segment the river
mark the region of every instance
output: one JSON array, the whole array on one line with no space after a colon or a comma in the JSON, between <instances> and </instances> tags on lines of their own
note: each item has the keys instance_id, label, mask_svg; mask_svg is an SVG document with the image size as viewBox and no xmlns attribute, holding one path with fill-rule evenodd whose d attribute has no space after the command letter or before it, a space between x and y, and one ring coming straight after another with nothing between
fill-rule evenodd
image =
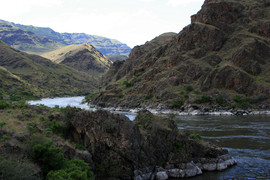
<instances>
[{"instance_id":1,"label":"river","mask_svg":"<svg viewBox=\"0 0 270 180\"><path fill-rule=\"evenodd\" d=\"M212 142L228 150L233 157L238 161L237 165L231 168L221 172L204 172L203 175L187 179L194 180L210 180L245 179L270 179L270 115L250 115L248 116L178 116L174 117L179 129L187 130L191 132L200 134L204 140ZM57 105L60 107L64 107L68 105L86 109L96 110L95 108L91 108L86 104L81 104L84 97L66 97L64 98L50 98L37 101L30 101L27 103L34 105L42 104L51 107ZM121 112L132 120L136 117L134 113L129 113Z\"/></svg>"}]
</instances>

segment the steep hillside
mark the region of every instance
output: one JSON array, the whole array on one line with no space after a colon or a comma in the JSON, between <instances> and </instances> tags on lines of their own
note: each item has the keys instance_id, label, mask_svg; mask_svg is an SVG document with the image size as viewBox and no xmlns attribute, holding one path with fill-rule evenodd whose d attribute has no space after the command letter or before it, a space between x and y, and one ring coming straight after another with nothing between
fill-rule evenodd
<instances>
[{"instance_id":1,"label":"steep hillside","mask_svg":"<svg viewBox=\"0 0 270 180\"><path fill-rule=\"evenodd\" d=\"M143 106L171 108L182 108L198 107L215 108L219 107L240 108L246 108L250 106L257 107L263 107L270 106L269 98L270 92L270 4L268 1L256 0L237 1L233 0L206 0L200 11L191 18L191 24L186 27L177 35L169 38L161 36L139 47L135 47L126 61L115 63L105 77L104 84L105 88L93 97L92 101L97 104L111 106L139 107ZM161 44L157 43L160 38L167 40Z\"/></svg>"},{"instance_id":2,"label":"steep hillside","mask_svg":"<svg viewBox=\"0 0 270 180\"><path fill-rule=\"evenodd\" d=\"M19 28L22 30L31 32L39 36L45 37L50 39L61 43L67 45L78 44L89 43L91 44L103 54L107 56L112 55L123 55L128 56L131 50L132 49L125 44L124 44L116 40L107 38L105 37L98 36L85 34L86 33L60 33L56 32L50 28L37 27L33 26L29 26L18 24L13 23L6 21L0 20L0 24L10 25L11 26ZM58 49L56 48L52 49L49 50L51 50ZM7 43L7 42L2 39L0 39L1 40L2 40ZM19 49L22 50L24 49Z\"/></svg>"},{"instance_id":3,"label":"steep hillside","mask_svg":"<svg viewBox=\"0 0 270 180\"><path fill-rule=\"evenodd\" d=\"M40 53L50 51L64 46L64 45L60 43L42 36L38 36L34 34L35 33L29 31L25 31L19 28L15 27L11 25L1 23L1 20L0 22L0 39L14 48L19 49L19 50L33 53Z\"/></svg>"},{"instance_id":4,"label":"steep hillside","mask_svg":"<svg viewBox=\"0 0 270 180\"><path fill-rule=\"evenodd\" d=\"M71 45L40 55L57 63L59 63L64 64L78 70L93 73L91 74L96 73L100 74L103 73L108 70L112 62L97 50L90 44L88 43L83 43L85 44L77 45Z\"/></svg>"},{"instance_id":5,"label":"steep hillside","mask_svg":"<svg viewBox=\"0 0 270 180\"><path fill-rule=\"evenodd\" d=\"M122 61L127 59L129 57L122 55L110 55L112 56L107 56L107 58L114 62L117 61Z\"/></svg>"},{"instance_id":6,"label":"steep hillside","mask_svg":"<svg viewBox=\"0 0 270 180\"><path fill-rule=\"evenodd\" d=\"M39 56L35 55L30 55L26 53L21 52L12 48L1 41L0 42L0 66L2 72L8 75L6 79L1 79L1 89L8 91L12 88L13 89L19 88L24 88L29 89L36 96L53 96L83 94L96 89L98 82L96 78L89 75L85 73L80 72L67 66L54 63L49 60ZM13 82L17 82L14 86Z\"/></svg>"}]
</instances>

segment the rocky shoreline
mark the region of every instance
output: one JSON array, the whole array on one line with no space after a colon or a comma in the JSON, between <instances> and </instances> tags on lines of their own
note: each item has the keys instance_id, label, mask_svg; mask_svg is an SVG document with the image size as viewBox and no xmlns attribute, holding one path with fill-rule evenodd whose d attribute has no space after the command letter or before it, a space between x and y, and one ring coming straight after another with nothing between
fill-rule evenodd
<instances>
[{"instance_id":1,"label":"rocky shoreline","mask_svg":"<svg viewBox=\"0 0 270 180\"><path fill-rule=\"evenodd\" d=\"M192 177L194 176L203 174L203 171L217 171L215 170L221 171L226 169L236 164L237 164L237 162L234 158L227 154L226 154L216 158L201 158L195 161L193 161L186 163L181 163L172 165L168 164L166 168L161 167L157 166L153 167L149 167L137 170L134 171L134 176L135 174L134 180L155 180L153 179L161 180L165 180L169 178L177 178Z\"/></svg>"},{"instance_id":2,"label":"rocky shoreline","mask_svg":"<svg viewBox=\"0 0 270 180\"><path fill-rule=\"evenodd\" d=\"M121 107L108 107L104 108L101 109L104 109L112 112L116 111L120 112L124 112L137 113L142 110L145 109L149 111L154 114L173 114L181 116L182 114L183 116L190 115L211 115L216 116L229 115L227 116L236 115L270 115L270 110L264 110L252 109L246 110L238 109L240 110L232 109L227 110L223 109L218 109L220 110L214 109L192 109L183 111L181 110L166 109L165 107L164 109L156 108L156 109L148 107L144 108L137 108L133 109ZM102 107L97 107L97 109L98 109Z\"/></svg>"}]
</instances>

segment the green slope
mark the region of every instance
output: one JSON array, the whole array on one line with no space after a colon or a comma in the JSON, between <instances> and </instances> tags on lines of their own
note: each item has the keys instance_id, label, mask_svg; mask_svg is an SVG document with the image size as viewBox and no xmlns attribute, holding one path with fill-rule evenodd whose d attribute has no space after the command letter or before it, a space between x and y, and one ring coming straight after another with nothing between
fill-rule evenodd
<instances>
[{"instance_id":1,"label":"green slope","mask_svg":"<svg viewBox=\"0 0 270 180\"><path fill-rule=\"evenodd\" d=\"M30 87L31 92L35 95L40 97L49 96L76 95L80 95L94 90L97 88L98 80L95 76L80 72L67 66L59 64L54 63L49 60L42 57L21 52L12 48L1 41L0 42L0 66L4 67L10 74L18 79L20 79L20 83L22 83L28 88ZM8 81L4 83L2 85L5 89L8 85Z\"/></svg>"}]
</instances>

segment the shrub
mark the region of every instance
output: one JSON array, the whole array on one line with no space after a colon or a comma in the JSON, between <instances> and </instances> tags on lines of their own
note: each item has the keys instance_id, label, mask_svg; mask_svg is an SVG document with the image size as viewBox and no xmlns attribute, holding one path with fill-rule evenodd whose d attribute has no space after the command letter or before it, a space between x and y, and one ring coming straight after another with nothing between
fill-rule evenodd
<instances>
[{"instance_id":1,"label":"shrub","mask_svg":"<svg viewBox=\"0 0 270 180\"><path fill-rule=\"evenodd\" d=\"M227 101L221 96L218 96L218 98L217 96L215 100L216 102L219 106L223 106L226 105Z\"/></svg>"},{"instance_id":2,"label":"shrub","mask_svg":"<svg viewBox=\"0 0 270 180\"><path fill-rule=\"evenodd\" d=\"M0 100L0 109L5 109L9 107L9 105L6 101L2 100Z\"/></svg>"},{"instance_id":3,"label":"shrub","mask_svg":"<svg viewBox=\"0 0 270 180\"><path fill-rule=\"evenodd\" d=\"M37 124L34 122L27 124L26 129L27 127L27 129L31 134L39 132L38 131Z\"/></svg>"},{"instance_id":4,"label":"shrub","mask_svg":"<svg viewBox=\"0 0 270 180\"><path fill-rule=\"evenodd\" d=\"M189 85L185 87L186 92L188 93L192 91L193 91L193 87L190 85Z\"/></svg>"},{"instance_id":5,"label":"shrub","mask_svg":"<svg viewBox=\"0 0 270 180\"><path fill-rule=\"evenodd\" d=\"M145 100L149 100L153 98L154 97L151 93L149 96L148 94L145 98Z\"/></svg>"},{"instance_id":6,"label":"shrub","mask_svg":"<svg viewBox=\"0 0 270 180\"><path fill-rule=\"evenodd\" d=\"M242 109L246 109L250 106L249 102L251 100L247 97L242 96L238 95L237 95L233 97L233 100L237 103L236 106L237 107Z\"/></svg>"},{"instance_id":7,"label":"shrub","mask_svg":"<svg viewBox=\"0 0 270 180\"><path fill-rule=\"evenodd\" d=\"M181 100L174 100L172 103L172 108L181 108L184 103L184 101L180 99Z\"/></svg>"},{"instance_id":8,"label":"shrub","mask_svg":"<svg viewBox=\"0 0 270 180\"><path fill-rule=\"evenodd\" d=\"M181 142L177 142L174 146L173 148L173 152L176 153L180 153L185 151L183 147L183 144Z\"/></svg>"},{"instance_id":9,"label":"shrub","mask_svg":"<svg viewBox=\"0 0 270 180\"><path fill-rule=\"evenodd\" d=\"M211 97L207 96L203 96L205 95L201 96L201 97L194 100L194 103L200 104L204 103L208 103L212 101Z\"/></svg>"},{"instance_id":10,"label":"shrub","mask_svg":"<svg viewBox=\"0 0 270 180\"><path fill-rule=\"evenodd\" d=\"M0 128L2 129L6 124L6 122L0 121Z\"/></svg>"},{"instance_id":11,"label":"shrub","mask_svg":"<svg viewBox=\"0 0 270 180\"><path fill-rule=\"evenodd\" d=\"M37 177L34 175L38 173L32 165L28 163L22 163L15 161L4 159L0 157L0 179L6 180L10 179L11 180L19 179L36 180L41 179Z\"/></svg>"},{"instance_id":12,"label":"shrub","mask_svg":"<svg viewBox=\"0 0 270 180\"><path fill-rule=\"evenodd\" d=\"M64 168L56 171L50 171L47 176L46 178L49 180L69 179L70 180L93 180L94 178L93 173L90 169L89 165L83 161L81 160L75 159L67 162Z\"/></svg>"},{"instance_id":13,"label":"shrub","mask_svg":"<svg viewBox=\"0 0 270 180\"><path fill-rule=\"evenodd\" d=\"M190 134L189 137L190 139L201 140L202 139L200 135L198 134Z\"/></svg>"},{"instance_id":14,"label":"shrub","mask_svg":"<svg viewBox=\"0 0 270 180\"><path fill-rule=\"evenodd\" d=\"M3 137L0 138L0 143L2 143L8 140L9 138L9 136L5 134L1 136Z\"/></svg>"},{"instance_id":15,"label":"shrub","mask_svg":"<svg viewBox=\"0 0 270 180\"><path fill-rule=\"evenodd\" d=\"M132 84L126 81L121 82L121 85L123 85L127 88L132 87Z\"/></svg>"},{"instance_id":16,"label":"shrub","mask_svg":"<svg viewBox=\"0 0 270 180\"><path fill-rule=\"evenodd\" d=\"M61 124L55 120L54 120L47 122L47 129L49 129L55 134L60 135L64 135L66 131L66 128L64 124Z\"/></svg>"},{"instance_id":17,"label":"shrub","mask_svg":"<svg viewBox=\"0 0 270 180\"><path fill-rule=\"evenodd\" d=\"M57 170L61 169L64 165L66 160L62 151L62 148L57 147L53 146L53 145L52 141L49 141L44 144L37 144L32 147L32 151L33 151L32 157L35 161L41 165L44 173L46 174L51 170Z\"/></svg>"}]
</instances>

